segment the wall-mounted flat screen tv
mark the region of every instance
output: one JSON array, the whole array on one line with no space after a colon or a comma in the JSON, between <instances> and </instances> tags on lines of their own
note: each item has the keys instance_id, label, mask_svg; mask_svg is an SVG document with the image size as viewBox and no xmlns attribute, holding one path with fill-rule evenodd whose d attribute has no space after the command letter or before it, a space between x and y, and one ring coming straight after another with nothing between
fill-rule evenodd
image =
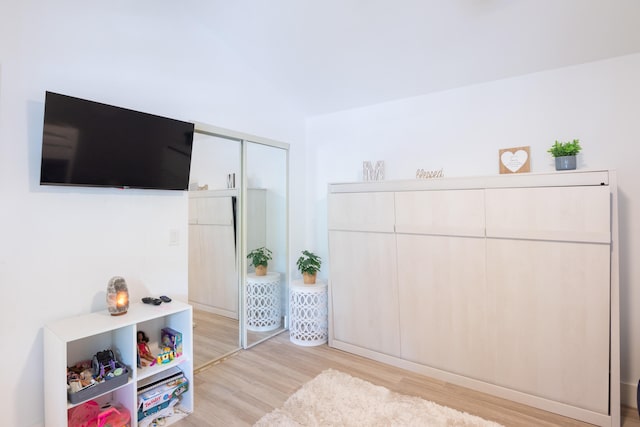
<instances>
[{"instance_id":1,"label":"wall-mounted flat screen tv","mask_svg":"<svg viewBox=\"0 0 640 427\"><path fill-rule=\"evenodd\" d=\"M194 127L192 123L159 116L51 92L46 92L45 104L40 184L45 185L95 186L107 187L175 190L188 190Z\"/></svg>"}]
</instances>

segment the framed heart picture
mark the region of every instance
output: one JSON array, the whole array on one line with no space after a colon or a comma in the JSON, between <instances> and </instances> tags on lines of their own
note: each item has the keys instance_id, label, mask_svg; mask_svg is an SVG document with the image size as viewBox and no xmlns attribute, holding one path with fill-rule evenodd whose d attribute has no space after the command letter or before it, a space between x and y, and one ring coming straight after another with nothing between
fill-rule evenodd
<instances>
[{"instance_id":1,"label":"framed heart picture","mask_svg":"<svg viewBox=\"0 0 640 427\"><path fill-rule=\"evenodd\" d=\"M523 147L516 147L501 149L499 151L499 168L500 174L505 174L530 172L530 146L525 146Z\"/></svg>"}]
</instances>

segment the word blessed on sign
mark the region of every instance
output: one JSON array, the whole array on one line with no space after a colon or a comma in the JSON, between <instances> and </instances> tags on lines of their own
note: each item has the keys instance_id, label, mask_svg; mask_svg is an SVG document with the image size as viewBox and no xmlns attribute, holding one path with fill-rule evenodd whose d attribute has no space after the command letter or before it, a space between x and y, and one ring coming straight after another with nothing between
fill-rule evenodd
<instances>
[{"instance_id":1,"label":"word blessed on sign","mask_svg":"<svg viewBox=\"0 0 640 427\"><path fill-rule=\"evenodd\" d=\"M426 171L423 169L418 169L416 172L416 178L419 179L424 179L437 178L444 177L443 170L443 169L438 170Z\"/></svg>"}]
</instances>

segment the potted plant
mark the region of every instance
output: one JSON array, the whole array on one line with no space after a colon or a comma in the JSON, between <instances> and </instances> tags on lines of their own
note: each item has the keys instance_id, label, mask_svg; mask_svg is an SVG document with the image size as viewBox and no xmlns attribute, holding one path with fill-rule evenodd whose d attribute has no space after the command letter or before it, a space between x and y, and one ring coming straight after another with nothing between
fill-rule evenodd
<instances>
[{"instance_id":1,"label":"potted plant","mask_svg":"<svg viewBox=\"0 0 640 427\"><path fill-rule=\"evenodd\" d=\"M255 272L256 276L265 276L267 272L268 261L272 259L272 252L265 247L261 247L253 250L247 255L247 258L250 259L250 265L255 266Z\"/></svg>"},{"instance_id":2,"label":"potted plant","mask_svg":"<svg viewBox=\"0 0 640 427\"><path fill-rule=\"evenodd\" d=\"M303 279L304 284L316 284L316 279L317 273L320 269L321 265L321 258L317 255L313 253L303 249L302 254L297 261L298 270L302 273Z\"/></svg>"},{"instance_id":3,"label":"potted plant","mask_svg":"<svg viewBox=\"0 0 640 427\"><path fill-rule=\"evenodd\" d=\"M577 138L572 141L564 142L555 141L555 142L548 151L555 159L555 164L556 170L571 170L576 169L576 156L581 150L580 142Z\"/></svg>"}]
</instances>

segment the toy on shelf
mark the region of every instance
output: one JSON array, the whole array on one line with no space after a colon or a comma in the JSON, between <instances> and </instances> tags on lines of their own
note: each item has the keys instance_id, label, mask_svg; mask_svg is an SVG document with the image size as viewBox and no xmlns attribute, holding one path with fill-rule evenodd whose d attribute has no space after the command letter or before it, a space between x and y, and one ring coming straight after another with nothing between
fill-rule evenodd
<instances>
[{"instance_id":1,"label":"toy on shelf","mask_svg":"<svg viewBox=\"0 0 640 427\"><path fill-rule=\"evenodd\" d=\"M73 404L75 404L94 397L121 386L128 381L128 369L118 361L114 353L110 348L96 353L91 360L82 361L67 369L67 392L69 401Z\"/></svg>"},{"instance_id":2,"label":"toy on shelf","mask_svg":"<svg viewBox=\"0 0 640 427\"><path fill-rule=\"evenodd\" d=\"M93 372L91 366L91 360L87 360L76 363L73 367L67 367L67 381L70 393L74 393L93 384L95 381L93 377Z\"/></svg>"},{"instance_id":3,"label":"toy on shelf","mask_svg":"<svg viewBox=\"0 0 640 427\"><path fill-rule=\"evenodd\" d=\"M143 331L137 331L137 343L139 362L139 367L148 366L145 360L151 362L155 361L155 357L152 354L147 343L149 342L149 339Z\"/></svg>"},{"instance_id":4,"label":"toy on shelf","mask_svg":"<svg viewBox=\"0 0 640 427\"><path fill-rule=\"evenodd\" d=\"M169 327L166 327L161 330L161 343L162 347L167 347L171 348L174 352L175 357L180 357L183 352L182 337L182 333L173 329Z\"/></svg>"},{"instance_id":5,"label":"toy on shelf","mask_svg":"<svg viewBox=\"0 0 640 427\"><path fill-rule=\"evenodd\" d=\"M115 404L107 403L101 406L95 400L90 400L69 410L68 421L69 427L105 426L120 427L130 426L131 416L128 409L119 404Z\"/></svg>"},{"instance_id":6,"label":"toy on shelf","mask_svg":"<svg viewBox=\"0 0 640 427\"><path fill-rule=\"evenodd\" d=\"M164 347L162 351L158 355L156 361L159 364L165 364L171 362L175 357L175 351L169 347Z\"/></svg>"}]
</instances>

